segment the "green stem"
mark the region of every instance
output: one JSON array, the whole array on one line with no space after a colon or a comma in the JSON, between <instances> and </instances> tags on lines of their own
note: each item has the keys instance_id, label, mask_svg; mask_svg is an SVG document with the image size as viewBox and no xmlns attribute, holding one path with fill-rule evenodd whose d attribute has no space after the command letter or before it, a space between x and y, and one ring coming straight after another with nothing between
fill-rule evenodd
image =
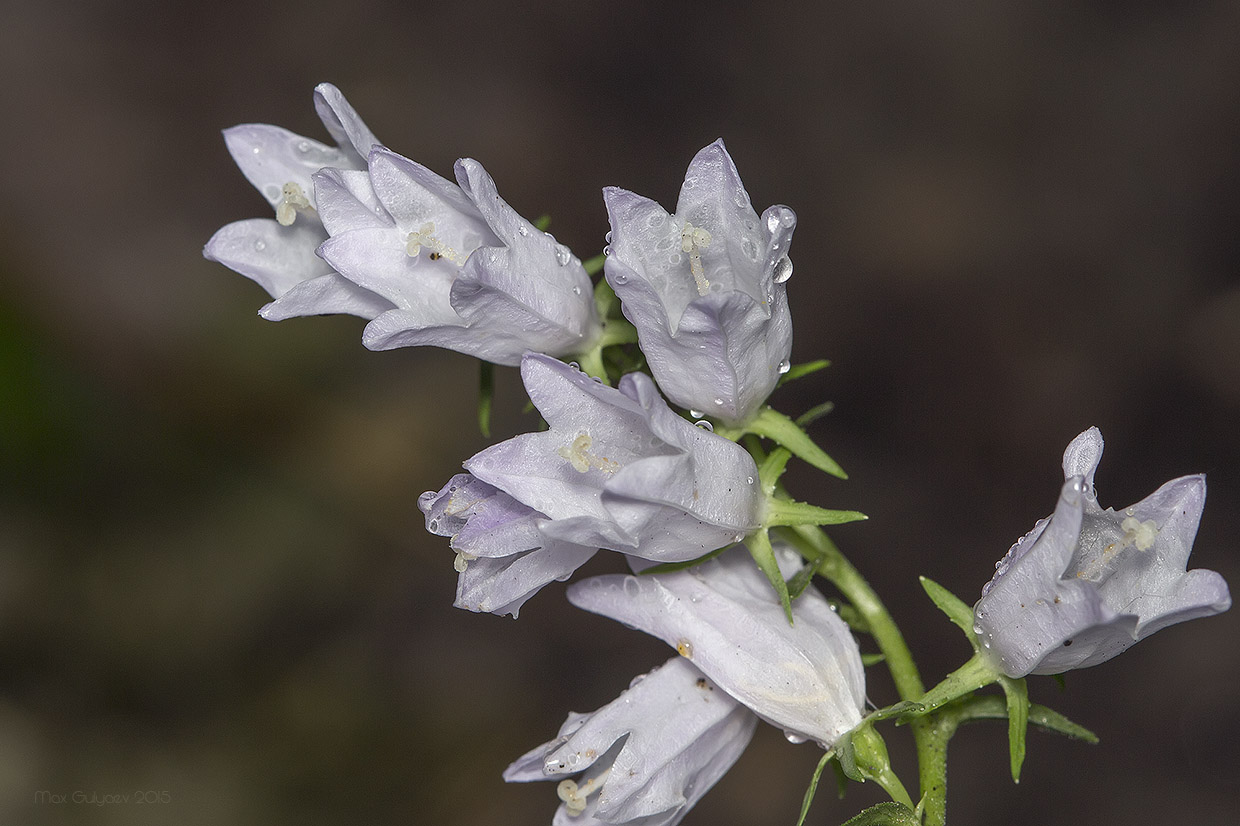
<instances>
[{"instance_id":1,"label":"green stem","mask_svg":"<svg viewBox=\"0 0 1240 826\"><path fill-rule=\"evenodd\" d=\"M605 384L610 384L602 357L602 347L599 346L579 356L581 369L588 375L598 378Z\"/></svg>"},{"instance_id":2,"label":"green stem","mask_svg":"<svg viewBox=\"0 0 1240 826\"><path fill-rule=\"evenodd\" d=\"M897 691L902 700L917 701L926 691L911 653L897 625L876 592L822 530L812 526L799 526L793 529L797 544L808 551L807 557L817 561L819 572L834 584L864 618L876 643L883 654ZM910 723L918 755L920 788L924 807L926 826L944 826L946 819L946 739L940 742L935 733L935 723L933 717L915 718Z\"/></svg>"}]
</instances>

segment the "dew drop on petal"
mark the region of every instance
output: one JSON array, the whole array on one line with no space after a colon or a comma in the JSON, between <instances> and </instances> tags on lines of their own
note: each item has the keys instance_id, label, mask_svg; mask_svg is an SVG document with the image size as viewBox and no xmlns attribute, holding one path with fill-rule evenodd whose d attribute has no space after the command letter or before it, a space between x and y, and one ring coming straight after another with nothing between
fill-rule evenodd
<instances>
[{"instance_id":1,"label":"dew drop on petal","mask_svg":"<svg viewBox=\"0 0 1240 826\"><path fill-rule=\"evenodd\" d=\"M300 153L304 154L309 152L311 147L308 141L302 139L297 145L297 149Z\"/></svg>"},{"instance_id":2,"label":"dew drop on petal","mask_svg":"<svg viewBox=\"0 0 1240 826\"><path fill-rule=\"evenodd\" d=\"M783 256L778 261L775 266L773 274L773 279L775 283L785 283L791 277L793 270L792 262L788 256Z\"/></svg>"},{"instance_id":3,"label":"dew drop on petal","mask_svg":"<svg viewBox=\"0 0 1240 826\"><path fill-rule=\"evenodd\" d=\"M562 267L568 265L571 259L571 252L567 246L562 244L555 244L555 256L558 264Z\"/></svg>"},{"instance_id":4,"label":"dew drop on petal","mask_svg":"<svg viewBox=\"0 0 1240 826\"><path fill-rule=\"evenodd\" d=\"M523 237L527 237L529 232L527 227L523 225L519 225L517 228L517 234Z\"/></svg>"},{"instance_id":5,"label":"dew drop on petal","mask_svg":"<svg viewBox=\"0 0 1240 826\"><path fill-rule=\"evenodd\" d=\"M715 398L714 397L713 402L716 406L721 406L724 404L724 400L721 398Z\"/></svg>"},{"instance_id":6,"label":"dew drop on petal","mask_svg":"<svg viewBox=\"0 0 1240 826\"><path fill-rule=\"evenodd\" d=\"M782 375L788 373L791 368L791 364L789 360L785 359L780 362L777 367L777 372Z\"/></svg>"},{"instance_id":7,"label":"dew drop on petal","mask_svg":"<svg viewBox=\"0 0 1240 826\"><path fill-rule=\"evenodd\" d=\"M572 292L576 295L581 295L581 287L579 286L574 286Z\"/></svg>"},{"instance_id":8,"label":"dew drop on petal","mask_svg":"<svg viewBox=\"0 0 1240 826\"><path fill-rule=\"evenodd\" d=\"M708 432L713 432L713 425L708 421L703 419L695 422L695 426L699 428Z\"/></svg>"},{"instance_id":9,"label":"dew drop on petal","mask_svg":"<svg viewBox=\"0 0 1240 826\"><path fill-rule=\"evenodd\" d=\"M574 361L569 363L569 367L574 370L580 371L580 364Z\"/></svg>"},{"instance_id":10,"label":"dew drop on petal","mask_svg":"<svg viewBox=\"0 0 1240 826\"><path fill-rule=\"evenodd\" d=\"M795 744L801 744L806 742L807 738L803 736L790 731L785 731L784 735L788 742Z\"/></svg>"},{"instance_id":11,"label":"dew drop on petal","mask_svg":"<svg viewBox=\"0 0 1240 826\"><path fill-rule=\"evenodd\" d=\"M604 239L606 244L610 245L612 241L612 231L608 230L606 233Z\"/></svg>"},{"instance_id":12,"label":"dew drop on petal","mask_svg":"<svg viewBox=\"0 0 1240 826\"><path fill-rule=\"evenodd\" d=\"M753 485L754 481L754 477L752 476L748 476L747 479L747 484Z\"/></svg>"},{"instance_id":13,"label":"dew drop on petal","mask_svg":"<svg viewBox=\"0 0 1240 826\"><path fill-rule=\"evenodd\" d=\"M254 242L254 249L259 252L262 252L266 247L266 243L261 239L259 239Z\"/></svg>"},{"instance_id":14,"label":"dew drop on petal","mask_svg":"<svg viewBox=\"0 0 1240 826\"><path fill-rule=\"evenodd\" d=\"M610 256L612 251L610 245L608 245L603 248L603 256Z\"/></svg>"},{"instance_id":15,"label":"dew drop on petal","mask_svg":"<svg viewBox=\"0 0 1240 826\"><path fill-rule=\"evenodd\" d=\"M690 417L696 419L701 419L705 415L702 411L691 409L688 412Z\"/></svg>"}]
</instances>

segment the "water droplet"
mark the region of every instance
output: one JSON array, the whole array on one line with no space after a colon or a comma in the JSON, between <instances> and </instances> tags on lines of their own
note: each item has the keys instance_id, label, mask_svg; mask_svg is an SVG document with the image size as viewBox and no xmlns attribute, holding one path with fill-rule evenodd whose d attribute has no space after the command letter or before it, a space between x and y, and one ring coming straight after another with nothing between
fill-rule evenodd
<instances>
[{"instance_id":1,"label":"water droplet","mask_svg":"<svg viewBox=\"0 0 1240 826\"><path fill-rule=\"evenodd\" d=\"M522 224L517 227L517 233L522 237L527 237L529 233L528 228Z\"/></svg>"},{"instance_id":2,"label":"water droplet","mask_svg":"<svg viewBox=\"0 0 1240 826\"><path fill-rule=\"evenodd\" d=\"M603 248L603 256L610 256L612 252L611 246L609 244Z\"/></svg>"},{"instance_id":3,"label":"water droplet","mask_svg":"<svg viewBox=\"0 0 1240 826\"><path fill-rule=\"evenodd\" d=\"M428 522L427 527L430 532L436 533L438 529L438 519L433 519Z\"/></svg>"},{"instance_id":4,"label":"water droplet","mask_svg":"<svg viewBox=\"0 0 1240 826\"><path fill-rule=\"evenodd\" d=\"M297 149L300 153L304 154L309 152L311 147L308 141L302 139L297 145Z\"/></svg>"},{"instance_id":5,"label":"water droplet","mask_svg":"<svg viewBox=\"0 0 1240 826\"><path fill-rule=\"evenodd\" d=\"M757 247L754 241L750 238L744 238L741 243L741 250L746 257L752 261L756 261L758 257Z\"/></svg>"},{"instance_id":6,"label":"water droplet","mask_svg":"<svg viewBox=\"0 0 1240 826\"><path fill-rule=\"evenodd\" d=\"M713 402L716 406L721 406L724 404L724 400L721 398L715 398L714 397Z\"/></svg>"},{"instance_id":7,"label":"water droplet","mask_svg":"<svg viewBox=\"0 0 1240 826\"><path fill-rule=\"evenodd\" d=\"M705 420L699 420L694 423L696 427L697 427L708 432L713 432L713 425L709 421Z\"/></svg>"},{"instance_id":8,"label":"water droplet","mask_svg":"<svg viewBox=\"0 0 1240 826\"><path fill-rule=\"evenodd\" d=\"M604 239L605 243L609 245L612 241L613 236L611 230L606 232Z\"/></svg>"},{"instance_id":9,"label":"water droplet","mask_svg":"<svg viewBox=\"0 0 1240 826\"><path fill-rule=\"evenodd\" d=\"M773 235L782 229L786 228L790 229L796 226L796 217L793 210L785 206L772 206L765 212L765 218L768 232Z\"/></svg>"},{"instance_id":10,"label":"water droplet","mask_svg":"<svg viewBox=\"0 0 1240 826\"><path fill-rule=\"evenodd\" d=\"M262 252L266 247L266 243L261 239L259 239L254 242L254 249L259 252Z\"/></svg>"},{"instance_id":11,"label":"water droplet","mask_svg":"<svg viewBox=\"0 0 1240 826\"><path fill-rule=\"evenodd\" d=\"M778 261L775 266L773 274L773 279L775 283L784 283L791 277L793 270L793 265L788 256L783 256Z\"/></svg>"},{"instance_id":12,"label":"water droplet","mask_svg":"<svg viewBox=\"0 0 1240 826\"><path fill-rule=\"evenodd\" d=\"M574 370L580 371L580 364L574 361L569 363L569 367Z\"/></svg>"},{"instance_id":13,"label":"water droplet","mask_svg":"<svg viewBox=\"0 0 1240 826\"><path fill-rule=\"evenodd\" d=\"M673 253L669 258L670 263L675 264L679 264L682 259L682 255L679 253Z\"/></svg>"},{"instance_id":14,"label":"water droplet","mask_svg":"<svg viewBox=\"0 0 1240 826\"><path fill-rule=\"evenodd\" d=\"M747 484L753 485L754 481L754 477L752 476L748 476L747 479Z\"/></svg>"},{"instance_id":15,"label":"water droplet","mask_svg":"<svg viewBox=\"0 0 1240 826\"><path fill-rule=\"evenodd\" d=\"M581 295L582 290L580 286L574 286L572 292L576 295Z\"/></svg>"},{"instance_id":16,"label":"water droplet","mask_svg":"<svg viewBox=\"0 0 1240 826\"><path fill-rule=\"evenodd\" d=\"M254 146L252 150L253 154L259 154L261 151L261 147L259 146Z\"/></svg>"},{"instance_id":17,"label":"water droplet","mask_svg":"<svg viewBox=\"0 0 1240 826\"><path fill-rule=\"evenodd\" d=\"M704 412L694 409L690 409L688 412L690 417L696 419L700 419L704 417Z\"/></svg>"},{"instance_id":18,"label":"water droplet","mask_svg":"<svg viewBox=\"0 0 1240 826\"><path fill-rule=\"evenodd\" d=\"M639 595L642 589L637 577L629 576L624 578L623 589L626 595L630 597L635 598Z\"/></svg>"},{"instance_id":19,"label":"water droplet","mask_svg":"<svg viewBox=\"0 0 1240 826\"><path fill-rule=\"evenodd\" d=\"M784 735L788 742L795 744L801 744L807 741L806 737L790 731L785 731Z\"/></svg>"},{"instance_id":20,"label":"water droplet","mask_svg":"<svg viewBox=\"0 0 1240 826\"><path fill-rule=\"evenodd\" d=\"M560 266L567 266L571 259L571 252L567 246L562 244L555 244L555 254L557 262Z\"/></svg>"},{"instance_id":21,"label":"water droplet","mask_svg":"<svg viewBox=\"0 0 1240 826\"><path fill-rule=\"evenodd\" d=\"M744 538L744 534L738 533L733 536L732 541L734 543L740 543Z\"/></svg>"},{"instance_id":22,"label":"water droplet","mask_svg":"<svg viewBox=\"0 0 1240 826\"><path fill-rule=\"evenodd\" d=\"M734 198L736 206L742 209L747 208L750 204L750 200L747 194L743 188L738 187L734 193Z\"/></svg>"},{"instance_id":23,"label":"water droplet","mask_svg":"<svg viewBox=\"0 0 1240 826\"><path fill-rule=\"evenodd\" d=\"M663 226L667 220L666 216L656 213L648 217L647 222L649 229L657 229Z\"/></svg>"},{"instance_id":24,"label":"water droplet","mask_svg":"<svg viewBox=\"0 0 1240 826\"><path fill-rule=\"evenodd\" d=\"M790 371L791 367L791 363L788 359L784 359L778 364L777 368L777 372L782 375L786 374Z\"/></svg>"}]
</instances>

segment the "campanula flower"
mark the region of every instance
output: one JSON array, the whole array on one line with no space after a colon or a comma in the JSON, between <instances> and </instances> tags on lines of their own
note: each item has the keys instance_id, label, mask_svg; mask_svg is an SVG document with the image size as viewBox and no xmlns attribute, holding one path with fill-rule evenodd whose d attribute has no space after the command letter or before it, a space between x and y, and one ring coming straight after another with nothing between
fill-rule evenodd
<instances>
[{"instance_id":1,"label":"campanula flower","mask_svg":"<svg viewBox=\"0 0 1240 826\"><path fill-rule=\"evenodd\" d=\"M329 236L319 213L313 176L325 167L343 170L365 170L367 156L378 141L337 88L329 84L319 84L313 97L321 121L339 146L333 147L270 124L243 124L224 131L227 148L244 175L274 208L276 219L247 219L226 225L211 238L204 249L204 255L254 280L275 299L259 313L269 321L314 314L345 313L370 319L394 307L390 301L343 278L315 254L318 247Z\"/></svg>"},{"instance_id":2,"label":"campanula flower","mask_svg":"<svg viewBox=\"0 0 1240 826\"><path fill-rule=\"evenodd\" d=\"M455 606L473 611L517 616L521 606L543 586L552 581L566 579L598 550L547 537L537 527L545 517L499 490L467 474L457 474L438 492L430 491L420 496L418 504L425 516L427 530L438 535L451 537L451 548L457 553L455 566L459 574Z\"/></svg>"},{"instance_id":3,"label":"campanula flower","mask_svg":"<svg viewBox=\"0 0 1240 826\"><path fill-rule=\"evenodd\" d=\"M503 776L507 782L560 780L557 790L562 802L552 822L558 826L592 826L596 824L639 824L643 826L674 826L738 759L752 737L758 719L686 660L675 658L638 679L614 701L589 714L570 713L557 738L527 753L508 767Z\"/></svg>"},{"instance_id":4,"label":"campanula flower","mask_svg":"<svg viewBox=\"0 0 1240 826\"><path fill-rule=\"evenodd\" d=\"M865 677L858 647L850 631L819 592L809 586L793 604L793 624L789 624L783 606L744 548L738 546L703 564L673 573L644 575L607 575L589 578L568 587L568 599L576 606L614 619L664 640L727 692L766 721L782 728L792 741L811 739L828 749L843 734L861 722L865 696ZM799 557L784 545L774 548L782 572L789 577L799 565Z\"/></svg>"},{"instance_id":5,"label":"campanula flower","mask_svg":"<svg viewBox=\"0 0 1240 826\"><path fill-rule=\"evenodd\" d=\"M753 458L739 445L696 426L672 412L646 375L632 372L621 379L618 388L609 387L572 367L547 356L528 354L520 365L527 394L550 426L549 431L523 434L484 450L463 464L469 473L547 517L538 527L544 535L581 545L606 548L661 562L688 560L735 542L759 526L763 502Z\"/></svg>"},{"instance_id":6,"label":"campanula flower","mask_svg":"<svg viewBox=\"0 0 1240 826\"><path fill-rule=\"evenodd\" d=\"M662 391L672 402L736 426L749 422L773 390L782 372L788 369L792 330L785 284L793 268L787 255L797 217L788 206L770 206L759 219L721 139L699 151L689 166L674 215L669 215L657 202L613 186L603 190L611 224L610 251L604 275L621 300L624 314L637 329L641 348Z\"/></svg>"},{"instance_id":7,"label":"campanula flower","mask_svg":"<svg viewBox=\"0 0 1240 826\"><path fill-rule=\"evenodd\" d=\"M1099 507L1094 487L1094 476L1104 445L1098 428L1091 428L1074 439L1063 456L1065 481L1055 511L1008 551L974 609L975 631L990 662L1010 677L1057 673L1103 663L1156 631L1173 624L1219 613L1231 607L1228 586L1218 573L1206 570L1185 571L1205 501L1205 476L1195 475L1172 479L1146 498L1120 512Z\"/></svg>"},{"instance_id":8,"label":"campanula flower","mask_svg":"<svg viewBox=\"0 0 1240 826\"><path fill-rule=\"evenodd\" d=\"M365 346L378 350L417 345L440 346L499 364L516 365L526 351L570 356L588 351L602 332L590 281L580 261L567 248L517 214L498 194L494 182L479 162L465 158L455 164L456 184L415 162L379 146L369 155L369 190L320 176L319 205L331 235L318 251L328 264L351 281L388 301L391 308L375 317L362 335Z\"/></svg>"}]
</instances>

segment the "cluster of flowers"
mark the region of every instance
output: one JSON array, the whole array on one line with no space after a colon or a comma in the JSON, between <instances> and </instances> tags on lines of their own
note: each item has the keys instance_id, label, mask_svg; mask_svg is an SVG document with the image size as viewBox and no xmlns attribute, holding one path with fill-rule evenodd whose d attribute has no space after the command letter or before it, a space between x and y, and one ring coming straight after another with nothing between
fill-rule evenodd
<instances>
[{"instance_id":1,"label":"cluster of flowers","mask_svg":"<svg viewBox=\"0 0 1240 826\"><path fill-rule=\"evenodd\" d=\"M622 554L632 573L591 577L568 587L568 601L667 641L678 655L632 683L615 701L590 714L570 714L556 738L516 760L504 774L507 781L559 780L556 823L674 825L740 756L760 719L828 749L863 720L866 680L857 641L821 592L807 586L789 607L770 583L794 576L803 563L796 551L767 536L780 494L762 482L756 460L736 442L714 432L704 416L738 433L756 419L789 363L791 323L786 293L795 214L781 205L757 214L721 141L702 149L689 166L675 213L622 188L603 191L611 225L604 276L635 332L650 372L625 374L616 385L559 359L586 358L608 344L607 321L582 261L503 202L481 163L458 160L455 184L382 146L337 89L324 83L315 92L315 106L336 148L264 123L227 129L227 146L242 171L275 209L275 218L238 221L216 232L204 254L259 282L274 298L259 313L268 319L344 312L368 319L362 341L372 349L434 344L502 365L518 365L529 397L549 427L492 446L464 462L464 472L418 500L429 531L450 538L458 576L457 607L512 616L547 582L566 579L601 548ZM1013 677L1095 665L1167 624L1224 610L1230 602L1225 583L1211 571L1184 572L1205 494L1201 476L1172 481L1121 515L1097 507L1092 479L1103 445L1096 429L1074 440L1064 460L1066 483L1055 514L1012 548L975 609L976 635L998 669ZM773 564L763 571L750 557L760 534ZM708 556L710 560L671 572L665 566ZM686 419L664 398L693 413Z\"/></svg>"}]
</instances>

